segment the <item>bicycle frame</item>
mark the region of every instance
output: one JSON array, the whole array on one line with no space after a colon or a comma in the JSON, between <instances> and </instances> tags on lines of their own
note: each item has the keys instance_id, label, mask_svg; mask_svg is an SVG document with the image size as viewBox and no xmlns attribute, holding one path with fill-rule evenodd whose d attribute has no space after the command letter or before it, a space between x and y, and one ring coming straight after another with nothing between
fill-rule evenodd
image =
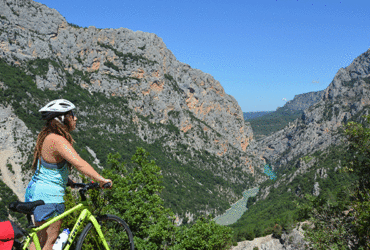
<instances>
[{"instance_id":1,"label":"bicycle frame","mask_svg":"<svg viewBox=\"0 0 370 250\"><path fill-rule=\"evenodd\" d=\"M66 245L64 246L64 250L69 250L76 236L77 232L81 225L84 220L87 219L92 223L96 230L105 248L109 250L108 245L102 232L99 224L96 219L87 208L87 201L82 201L81 203L72 208L60 215L48 221L39 227L33 228L31 233L27 238L23 247L23 250L26 250L31 241L31 237L35 245L36 250L41 250L41 248L37 233L42 230L49 226L53 223L65 217L75 211L82 210L71 232L68 237Z\"/></svg>"}]
</instances>

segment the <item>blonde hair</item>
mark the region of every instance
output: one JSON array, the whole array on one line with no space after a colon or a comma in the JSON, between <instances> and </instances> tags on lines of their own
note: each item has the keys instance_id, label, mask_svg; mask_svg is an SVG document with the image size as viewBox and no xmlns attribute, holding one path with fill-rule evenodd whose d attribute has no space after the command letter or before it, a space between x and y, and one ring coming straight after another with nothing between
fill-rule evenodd
<instances>
[{"instance_id":1,"label":"blonde hair","mask_svg":"<svg viewBox=\"0 0 370 250\"><path fill-rule=\"evenodd\" d=\"M62 124L58 121L54 119L48 120L39 134L37 138L37 139L34 151L34 158L31 169L35 172L37 168L37 160L41 161L40 156L41 158L41 148L46 137L48 134L53 133L63 136L66 140L70 142L72 146L75 142L70 133L72 126L69 120L65 118L66 124ZM68 162L67 165L68 163L69 172L71 173L72 168L72 164ZM61 120L61 118L58 119Z\"/></svg>"}]
</instances>

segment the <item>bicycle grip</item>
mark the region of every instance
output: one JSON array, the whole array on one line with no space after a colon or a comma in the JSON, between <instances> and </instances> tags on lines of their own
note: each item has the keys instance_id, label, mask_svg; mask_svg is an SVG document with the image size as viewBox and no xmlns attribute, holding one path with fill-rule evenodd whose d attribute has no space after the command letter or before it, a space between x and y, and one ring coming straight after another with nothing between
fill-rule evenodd
<instances>
[{"instance_id":1,"label":"bicycle grip","mask_svg":"<svg viewBox=\"0 0 370 250\"><path fill-rule=\"evenodd\" d=\"M111 183L109 181L107 184L106 182L103 186L103 188L110 188L111 187Z\"/></svg>"}]
</instances>

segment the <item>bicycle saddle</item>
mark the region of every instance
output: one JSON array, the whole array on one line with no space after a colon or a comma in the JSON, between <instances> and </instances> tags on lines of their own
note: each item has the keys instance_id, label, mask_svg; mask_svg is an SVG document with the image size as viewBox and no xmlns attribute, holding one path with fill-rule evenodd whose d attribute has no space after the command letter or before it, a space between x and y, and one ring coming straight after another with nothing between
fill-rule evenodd
<instances>
[{"instance_id":1,"label":"bicycle saddle","mask_svg":"<svg viewBox=\"0 0 370 250\"><path fill-rule=\"evenodd\" d=\"M45 205L45 204L43 200L36 200L38 201L30 202L18 202L20 201L13 202L9 205L9 209L15 212L17 212L31 215L33 212L34 208L41 205Z\"/></svg>"}]
</instances>

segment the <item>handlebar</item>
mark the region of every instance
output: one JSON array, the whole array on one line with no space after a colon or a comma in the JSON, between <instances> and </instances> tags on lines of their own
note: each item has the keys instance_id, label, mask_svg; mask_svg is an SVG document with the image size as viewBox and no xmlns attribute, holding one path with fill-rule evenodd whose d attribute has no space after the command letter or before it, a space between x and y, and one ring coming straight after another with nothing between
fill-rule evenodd
<instances>
[{"instance_id":1,"label":"handlebar","mask_svg":"<svg viewBox=\"0 0 370 250\"><path fill-rule=\"evenodd\" d=\"M87 184L83 183L73 183L73 187L78 187L90 189L100 187L99 183L98 183L91 182ZM111 183L105 183L103 186L103 188L109 188L111 187Z\"/></svg>"},{"instance_id":2,"label":"handlebar","mask_svg":"<svg viewBox=\"0 0 370 250\"><path fill-rule=\"evenodd\" d=\"M91 182L86 184L84 183L73 183L73 186L71 187L83 188L78 190L81 196L81 200L84 201L86 200L85 193L90 189L96 189L100 188L99 183L98 183ZM103 186L103 188L107 188L111 187L111 183L105 183Z\"/></svg>"}]
</instances>

